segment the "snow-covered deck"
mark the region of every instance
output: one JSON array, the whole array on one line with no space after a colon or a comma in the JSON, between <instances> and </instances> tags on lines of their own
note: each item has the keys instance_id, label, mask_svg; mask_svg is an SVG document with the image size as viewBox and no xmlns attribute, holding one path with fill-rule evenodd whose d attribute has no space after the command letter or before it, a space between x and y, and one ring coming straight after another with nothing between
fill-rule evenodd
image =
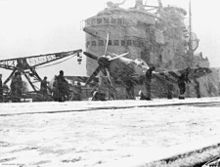
<instances>
[{"instance_id":1,"label":"snow-covered deck","mask_svg":"<svg viewBox=\"0 0 220 167\"><path fill-rule=\"evenodd\" d=\"M0 104L0 166L9 167L17 166L52 167L68 166L87 167L113 167L117 166L134 167L147 166L146 164L153 162L158 163L159 160L168 158L213 145L215 150L214 156L220 151L217 144L220 143L220 98L202 98L200 99L188 99L184 100L174 99L170 100L164 99L155 99L152 101L140 101L136 100L96 102L87 101L79 102L66 102L62 103L54 102L30 103L8 103Z\"/></svg>"},{"instance_id":2,"label":"snow-covered deck","mask_svg":"<svg viewBox=\"0 0 220 167\"><path fill-rule=\"evenodd\" d=\"M82 101L60 102L40 102L6 103L0 103L0 116L12 115L17 114L27 114L48 113L73 112L98 110L103 109L122 109L140 107L163 107L167 106L188 105L211 104L216 103L220 103L220 97L213 97L211 98L187 98L184 100L180 100L175 98L173 99L154 99L150 101L142 100L128 100L106 101Z\"/></svg>"}]
</instances>

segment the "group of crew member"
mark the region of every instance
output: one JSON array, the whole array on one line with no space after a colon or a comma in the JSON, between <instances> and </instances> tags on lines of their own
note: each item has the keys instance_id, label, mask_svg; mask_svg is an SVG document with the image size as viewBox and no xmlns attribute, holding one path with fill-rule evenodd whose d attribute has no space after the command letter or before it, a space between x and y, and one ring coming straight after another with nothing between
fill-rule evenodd
<instances>
[{"instance_id":1,"label":"group of crew member","mask_svg":"<svg viewBox=\"0 0 220 167\"><path fill-rule=\"evenodd\" d=\"M64 77L64 73L63 70L60 70L59 75L54 77L56 78L55 79L53 85L53 92L52 92L53 94L52 95L54 100L57 101L62 102L67 100L68 99L69 99L70 92L69 91L69 85L67 81Z\"/></svg>"},{"instance_id":2,"label":"group of crew member","mask_svg":"<svg viewBox=\"0 0 220 167\"><path fill-rule=\"evenodd\" d=\"M58 101L62 102L68 100L70 94L69 85L67 81L64 77L64 73L61 69L58 76L55 76L55 79L53 83L53 88L50 88L48 83L46 75L43 79L40 84L40 88L41 100L45 101L50 100ZM24 92L24 85L22 80L21 73L18 71L12 75L11 80L10 86L10 90L8 94L7 98L9 97L12 102L20 102L23 96ZM3 90L4 88L2 80L2 74L0 74L0 102L3 102L4 100ZM78 85L78 92L81 94L81 86L79 82ZM81 100L81 95L77 95L76 100Z\"/></svg>"},{"instance_id":3,"label":"group of crew member","mask_svg":"<svg viewBox=\"0 0 220 167\"><path fill-rule=\"evenodd\" d=\"M56 101L62 102L68 100L82 100L82 90L80 82L75 82L73 91L70 91L69 83L67 81L64 76L64 74L63 70L59 70L59 75L55 77L52 88L49 87L49 82L47 81L47 77L45 76L41 82L40 87L40 92L42 96L42 100L45 101L52 97L53 100ZM98 86L98 89L93 90L92 99L93 100L100 100L115 99L114 94L115 90L111 88L111 84L110 83L106 84L106 77L105 79L104 76L100 78L101 81ZM23 83L21 75L19 71L15 72L12 78L10 86L10 97L12 102L20 102L21 100L23 90ZM152 74L155 69L155 67L151 67L146 73L145 78L145 84L146 96L141 90L139 93L140 100L151 100L151 86ZM179 76L178 80L179 94L179 99L184 99L184 95L186 90L186 84L190 82L190 81L188 77L189 73L189 69L187 69L186 72ZM4 102L3 95L3 91L2 74L0 74L0 102ZM172 96L173 86L168 84L167 89L167 98L171 100ZM198 98L201 97L199 90L199 83L196 79L196 81L194 81L196 85L195 88L197 95ZM134 92L134 90L129 87L130 90L127 92ZM134 93L130 93L130 97L134 97ZM110 87L106 88L106 85ZM73 94L71 98L71 93Z\"/></svg>"},{"instance_id":4,"label":"group of crew member","mask_svg":"<svg viewBox=\"0 0 220 167\"><path fill-rule=\"evenodd\" d=\"M69 85L66 79L65 79L63 70L61 70L60 69L58 77L56 74L54 80L52 87L53 88L49 88L49 83L46 76L44 78L41 82L40 88L40 92L43 98L41 99L44 101L49 100L51 96L53 100L56 101L62 102L68 100L69 98L70 93L69 89ZM50 95L49 93L50 90Z\"/></svg>"},{"instance_id":5,"label":"group of crew member","mask_svg":"<svg viewBox=\"0 0 220 167\"><path fill-rule=\"evenodd\" d=\"M186 85L186 84L192 82L189 79L190 68L187 68L186 71L179 76L178 75L177 83L179 90L179 99L185 99ZM141 91L139 91L139 94L140 100L151 100L151 87L152 73L155 69L155 67L150 67L147 71L145 75L146 94L146 95ZM168 99L172 99L173 89L173 85L171 84L167 84L167 97ZM195 87L197 98L199 98L201 97L200 92L199 82L195 79L194 78Z\"/></svg>"}]
</instances>

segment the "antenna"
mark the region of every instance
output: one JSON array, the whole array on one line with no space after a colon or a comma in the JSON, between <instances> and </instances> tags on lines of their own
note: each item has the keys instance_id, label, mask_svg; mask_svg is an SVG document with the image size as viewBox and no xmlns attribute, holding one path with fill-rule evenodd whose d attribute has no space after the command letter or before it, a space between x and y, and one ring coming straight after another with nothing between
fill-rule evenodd
<instances>
[{"instance_id":1,"label":"antenna","mask_svg":"<svg viewBox=\"0 0 220 167\"><path fill-rule=\"evenodd\" d=\"M189 0L189 47L190 55L192 52L192 18L191 5L191 0Z\"/></svg>"},{"instance_id":2,"label":"antenna","mask_svg":"<svg viewBox=\"0 0 220 167\"><path fill-rule=\"evenodd\" d=\"M158 1L159 8L162 8L163 7L162 2L163 1L159 0Z\"/></svg>"},{"instance_id":3,"label":"antenna","mask_svg":"<svg viewBox=\"0 0 220 167\"><path fill-rule=\"evenodd\" d=\"M189 0L189 35L188 50L188 57L187 55L188 59L188 63L187 63L189 67L192 67L193 65L193 59L194 51L192 47L192 19L191 4L191 0Z\"/></svg>"}]
</instances>

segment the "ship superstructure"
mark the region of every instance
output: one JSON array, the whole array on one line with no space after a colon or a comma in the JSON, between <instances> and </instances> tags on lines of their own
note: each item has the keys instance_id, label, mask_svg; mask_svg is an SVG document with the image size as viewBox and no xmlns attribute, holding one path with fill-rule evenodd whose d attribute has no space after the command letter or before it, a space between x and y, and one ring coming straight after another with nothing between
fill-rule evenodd
<instances>
[{"instance_id":1,"label":"ship superstructure","mask_svg":"<svg viewBox=\"0 0 220 167\"><path fill-rule=\"evenodd\" d=\"M85 31L93 31L93 35L86 33L86 50L89 52L95 53L100 56L103 55L106 41L106 33L110 34L108 50L109 52L113 52L118 54L126 52L129 52L128 58L140 58L150 65L157 67L157 69L177 69L184 68L188 66L194 66L196 63L192 64L188 63L193 59L188 53L189 45L188 45L190 33L184 22L187 13L184 9L177 7L162 7L161 1L154 9L149 10L149 6L144 5L143 1L137 0L135 6L132 8L126 9L122 8L118 5L108 5L108 7L94 16L89 18L85 22ZM91 59L87 59L87 73L89 76L96 66ZM208 60L203 59L200 55L203 65L207 66L209 65ZM200 65L199 61L197 59L197 65Z\"/></svg>"},{"instance_id":2,"label":"ship superstructure","mask_svg":"<svg viewBox=\"0 0 220 167\"><path fill-rule=\"evenodd\" d=\"M85 25L84 30L86 33L86 51L101 56L105 53L106 43L106 39L109 39L107 52L119 54L129 52L129 53L126 57L134 59L142 59L150 66L155 66L157 71L182 69L189 67L209 67L209 59L203 57L202 53L194 54L199 45L199 40L194 32L192 32L191 25L185 23L186 18L191 21L191 10L189 10L189 16L184 8L169 6L164 7L160 0L158 0L158 5L155 6L143 3L143 0L136 0L135 6L127 9L120 7L121 4L117 4L110 2L107 3L107 8L95 15L85 20ZM211 77L207 79L201 79L201 87L205 87L203 91L205 96L209 96L211 94L217 94L219 87L217 86L219 78ZM86 67L88 76L97 68L97 62L87 57ZM196 96L192 88L187 88L188 96ZM213 90L209 91L209 87L217 87Z\"/></svg>"}]
</instances>

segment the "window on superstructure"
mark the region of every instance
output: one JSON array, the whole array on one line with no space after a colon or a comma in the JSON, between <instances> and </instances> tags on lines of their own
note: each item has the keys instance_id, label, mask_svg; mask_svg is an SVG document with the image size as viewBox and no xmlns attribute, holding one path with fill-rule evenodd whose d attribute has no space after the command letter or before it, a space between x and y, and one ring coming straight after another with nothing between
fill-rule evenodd
<instances>
[{"instance_id":1,"label":"window on superstructure","mask_svg":"<svg viewBox=\"0 0 220 167\"><path fill-rule=\"evenodd\" d=\"M119 40L114 40L114 44L115 46L119 46Z\"/></svg>"},{"instance_id":2,"label":"window on superstructure","mask_svg":"<svg viewBox=\"0 0 220 167\"><path fill-rule=\"evenodd\" d=\"M121 40L121 46L125 46L125 40Z\"/></svg>"},{"instance_id":3,"label":"window on superstructure","mask_svg":"<svg viewBox=\"0 0 220 167\"><path fill-rule=\"evenodd\" d=\"M102 22L102 18L97 18L97 24L101 24Z\"/></svg>"},{"instance_id":4,"label":"window on superstructure","mask_svg":"<svg viewBox=\"0 0 220 167\"><path fill-rule=\"evenodd\" d=\"M111 46L112 44L112 40L109 40L108 45Z\"/></svg>"},{"instance_id":5,"label":"window on superstructure","mask_svg":"<svg viewBox=\"0 0 220 167\"><path fill-rule=\"evenodd\" d=\"M138 47L138 41L134 40L133 41L133 46Z\"/></svg>"},{"instance_id":6,"label":"window on superstructure","mask_svg":"<svg viewBox=\"0 0 220 167\"><path fill-rule=\"evenodd\" d=\"M91 25L95 25L96 23L96 19L91 19Z\"/></svg>"},{"instance_id":7,"label":"window on superstructure","mask_svg":"<svg viewBox=\"0 0 220 167\"><path fill-rule=\"evenodd\" d=\"M140 47L144 47L144 42L142 40L140 43Z\"/></svg>"},{"instance_id":8,"label":"window on superstructure","mask_svg":"<svg viewBox=\"0 0 220 167\"><path fill-rule=\"evenodd\" d=\"M111 21L112 24L116 24L116 21L118 21L114 18L112 18Z\"/></svg>"},{"instance_id":9,"label":"window on superstructure","mask_svg":"<svg viewBox=\"0 0 220 167\"><path fill-rule=\"evenodd\" d=\"M131 40L127 40L127 46L131 46L132 45L132 41Z\"/></svg>"},{"instance_id":10,"label":"window on superstructure","mask_svg":"<svg viewBox=\"0 0 220 167\"><path fill-rule=\"evenodd\" d=\"M102 18L104 19L104 23L107 24L109 24L109 18Z\"/></svg>"},{"instance_id":11,"label":"window on superstructure","mask_svg":"<svg viewBox=\"0 0 220 167\"><path fill-rule=\"evenodd\" d=\"M104 41L103 40L99 40L98 43L99 46L104 46Z\"/></svg>"},{"instance_id":12,"label":"window on superstructure","mask_svg":"<svg viewBox=\"0 0 220 167\"><path fill-rule=\"evenodd\" d=\"M141 47L141 41L137 41L137 47Z\"/></svg>"},{"instance_id":13,"label":"window on superstructure","mask_svg":"<svg viewBox=\"0 0 220 167\"><path fill-rule=\"evenodd\" d=\"M118 18L118 24L121 25L123 23L122 18Z\"/></svg>"},{"instance_id":14,"label":"window on superstructure","mask_svg":"<svg viewBox=\"0 0 220 167\"><path fill-rule=\"evenodd\" d=\"M87 49L90 45L90 41L87 41L86 44Z\"/></svg>"},{"instance_id":15,"label":"window on superstructure","mask_svg":"<svg viewBox=\"0 0 220 167\"><path fill-rule=\"evenodd\" d=\"M91 25L91 20L89 18L87 21L86 19L86 24L87 26Z\"/></svg>"},{"instance_id":16,"label":"window on superstructure","mask_svg":"<svg viewBox=\"0 0 220 167\"><path fill-rule=\"evenodd\" d=\"M96 46L96 41L92 41L92 45L91 43L92 46Z\"/></svg>"}]
</instances>

